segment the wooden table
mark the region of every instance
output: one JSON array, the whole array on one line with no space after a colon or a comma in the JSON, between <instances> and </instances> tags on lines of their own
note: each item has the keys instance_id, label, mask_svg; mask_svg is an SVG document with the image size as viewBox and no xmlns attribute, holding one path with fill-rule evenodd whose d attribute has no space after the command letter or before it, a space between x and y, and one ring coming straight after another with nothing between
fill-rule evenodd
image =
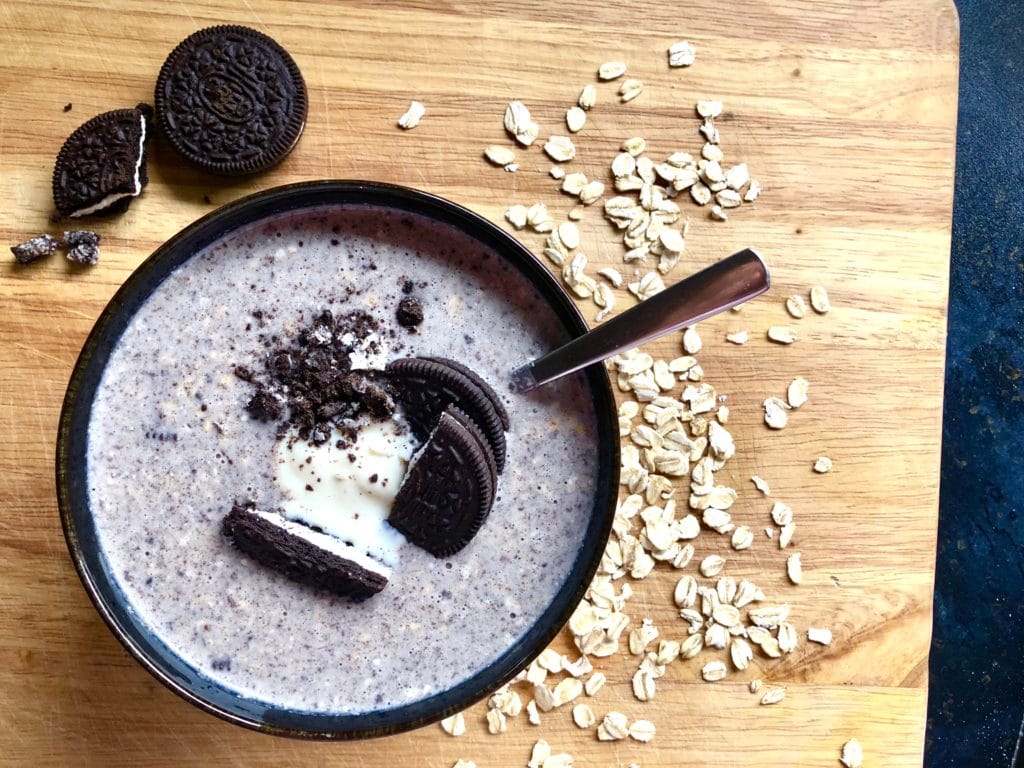
<instances>
[{"instance_id":1,"label":"wooden table","mask_svg":"<svg viewBox=\"0 0 1024 768\"><path fill-rule=\"evenodd\" d=\"M0 10L4 42L0 54L0 242L11 245L50 226L52 158L69 132L96 113L149 100L161 61L179 40L206 24L243 23L273 35L294 55L309 85L309 123L297 149L279 169L251 179L216 180L182 166L163 143L153 146L149 188L125 215L95 224L104 237L102 261L95 269L76 269L59 257L25 268L6 260L0 270L0 469L2 473L0 624L0 761L12 764L135 766L220 765L449 766L460 756L484 766L522 766L540 736L584 765L835 766L843 741L857 736L873 766L919 766L924 734L935 543L957 72L957 16L950 0L711 2L566 4L510 1L466 8L450 3L222 2L111 0L103 5L7 2ZM463 203L498 222L511 202L545 202L561 221L572 202L557 191L538 147L521 153L521 170L513 175L485 165L482 147L507 141L500 117L509 98L525 99L546 134L564 133L563 114L601 61L622 58L647 87L632 104L617 104L612 83L601 86L572 167L608 181L608 163L624 138L643 134L654 157L701 149L692 105L699 98L722 98L727 112L719 121L728 161L746 161L765 189L761 199L718 224L692 205L688 253L673 279L746 245L756 245L771 262L773 291L746 309L702 324L702 366L731 407L738 453L724 475L742 493L734 515L759 533L751 551L729 554L729 574L754 578L774 597L791 603L797 627L828 626L836 636L829 648L802 643L796 653L713 685L700 682L698 661L674 664L649 705L634 701L628 682L637 660L625 653L598 662L611 682L592 703L599 716L612 707L656 722L654 742L604 744L573 726L566 706L532 728L520 716L501 737L486 734L481 704L468 711L469 734L454 740L435 727L371 743L315 744L273 739L225 724L193 708L160 686L129 657L93 611L67 557L54 500L53 461L57 417L68 375L89 328L114 290L154 247L201 214L244 193L287 182L328 177L378 179L420 187ZM788 586L782 553L762 535L769 505L748 482L756 472L797 512L805 584ZM677 574L661 569L635 587L630 616L652 618L668 638L684 635L670 598ZM811 380L811 400L781 433L761 423L761 402L800 374ZM622 266L622 245L596 206L580 224L593 263ZM788 320L782 299L818 283L828 286L834 307L829 315ZM763 708L745 687L754 675L789 689L784 703ZM668 69L665 49L682 37L698 46L698 62L689 69ZM767 326L784 321L800 329L798 343L782 348L764 339ZM427 118L410 133L394 125L413 97L427 104ZM676 335L649 347L656 357L680 354ZM825 453L836 462L831 474L815 475L811 463ZM753 339L743 347L726 344L724 334L743 328ZM698 551L714 551L720 540L706 533ZM539 253L541 236L523 235Z\"/></svg>"}]
</instances>

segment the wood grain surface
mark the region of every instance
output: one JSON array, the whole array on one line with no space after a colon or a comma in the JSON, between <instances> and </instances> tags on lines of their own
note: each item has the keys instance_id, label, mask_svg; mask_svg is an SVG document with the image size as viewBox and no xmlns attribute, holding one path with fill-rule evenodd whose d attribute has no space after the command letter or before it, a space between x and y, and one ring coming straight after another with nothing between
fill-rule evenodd
<instances>
[{"instance_id":1,"label":"wood grain surface","mask_svg":"<svg viewBox=\"0 0 1024 768\"><path fill-rule=\"evenodd\" d=\"M52 159L69 132L94 114L148 100L165 54L190 32L213 23L245 23L272 35L292 53L308 81L309 121L297 150L278 169L250 179L218 180L181 166L164 143L152 146L149 187L123 216L96 223L104 238L101 264L77 269L59 256L24 268L6 258L0 268L0 474L0 763L15 765L449 766L460 756L483 766L523 766L537 737L576 756L576 766L836 766L843 741L857 736L872 766L919 766L924 734L936 522L957 74L958 21L950 0L781 0L601 3L303 2L106 0L102 3L7 2L0 4L0 243L60 228L49 224ZM572 724L568 707L547 715L539 728L515 718L504 736L487 735L481 703L467 712L469 733L455 740L436 727L368 743L318 744L277 739L242 730L206 715L165 690L125 653L90 605L68 558L56 510L53 459L58 411L71 368L90 326L116 288L157 245L198 216L245 193L309 178L364 178L402 183L441 194L500 222L509 203L545 202L560 222L573 203L557 191L538 146L522 152L516 175L489 167L480 156L485 145L507 142L500 117L509 98L523 98L546 134L564 132L563 114L603 60L623 59L647 87L634 103L618 104L612 84L602 84L571 168L608 181L608 163L625 137L643 135L653 156L701 149L692 105L699 98L722 98L727 108L719 123L728 162L746 161L765 189L761 199L718 224L693 205L687 254L672 280L749 244L765 253L775 279L772 292L740 312L702 323L704 372L729 402L738 452L721 479L742 491L734 516L759 533L751 551L729 554L725 540L703 534L698 553L723 552L730 576L754 578L772 597L790 602L797 627L830 626L836 639L830 648L807 644L777 663L759 657L751 669L713 685L699 681L699 661L672 664L651 703L634 701L628 683L638 660L624 653L597 662L611 682L591 703L599 717L612 708L656 722L654 742L601 743ZM806 579L799 588L785 582L785 554L763 536L769 505L748 482L756 472L796 511ZM678 573L660 569L635 587L628 614L653 619L667 638L684 636L670 597ZM811 400L779 434L762 425L760 403L799 374L811 380ZM580 224L592 263L622 266L622 244L596 205ZM782 299L817 282L829 288L834 310L789 321ZM764 708L745 689L753 676L787 687L785 702ZM664 51L681 37L697 45L698 61L688 70L669 70ZM767 342L765 328L784 321L799 328L800 341L786 348ZM394 125L413 97L427 104L420 127L404 133ZM676 334L648 348L657 357L680 355ZM810 467L824 453L836 462L831 474L816 476ZM747 346L726 344L726 331L749 330ZM522 236L539 254L541 237Z\"/></svg>"}]
</instances>

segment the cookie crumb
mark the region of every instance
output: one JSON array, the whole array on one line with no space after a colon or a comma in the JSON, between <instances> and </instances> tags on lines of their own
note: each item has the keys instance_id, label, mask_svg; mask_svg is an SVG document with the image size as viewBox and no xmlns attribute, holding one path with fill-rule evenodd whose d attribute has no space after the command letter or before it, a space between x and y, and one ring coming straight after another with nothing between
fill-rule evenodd
<instances>
[{"instance_id":1,"label":"cookie crumb","mask_svg":"<svg viewBox=\"0 0 1024 768\"><path fill-rule=\"evenodd\" d=\"M60 244L58 240L47 234L41 234L10 248L19 264L28 264L42 258L50 256L56 251Z\"/></svg>"}]
</instances>

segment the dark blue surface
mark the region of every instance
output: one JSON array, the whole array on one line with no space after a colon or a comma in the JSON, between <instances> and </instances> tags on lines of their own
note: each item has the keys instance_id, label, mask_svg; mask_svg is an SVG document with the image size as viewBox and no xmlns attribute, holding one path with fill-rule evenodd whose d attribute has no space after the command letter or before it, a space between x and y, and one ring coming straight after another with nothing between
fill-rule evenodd
<instances>
[{"instance_id":1,"label":"dark blue surface","mask_svg":"<svg viewBox=\"0 0 1024 768\"><path fill-rule=\"evenodd\" d=\"M926 766L999 766L1010 767L1024 714L1024 522L1021 518L1024 495L1024 195L1024 0L960 0L961 52L959 112L939 527Z\"/></svg>"}]
</instances>

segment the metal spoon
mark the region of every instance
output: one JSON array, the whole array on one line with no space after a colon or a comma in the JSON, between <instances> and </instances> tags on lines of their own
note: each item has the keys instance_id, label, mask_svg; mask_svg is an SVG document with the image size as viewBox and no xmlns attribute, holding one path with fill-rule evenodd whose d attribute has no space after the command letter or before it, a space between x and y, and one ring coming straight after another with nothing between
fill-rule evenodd
<instances>
[{"instance_id":1,"label":"metal spoon","mask_svg":"<svg viewBox=\"0 0 1024 768\"><path fill-rule=\"evenodd\" d=\"M687 278L616 317L556 349L513 370L511 376L513 390L522 393L535 388L685 326L690 325L741 304L767 291L770 285L770 277L764 261L754 250L747 248Z\"/></svg>"}]
</instances>

